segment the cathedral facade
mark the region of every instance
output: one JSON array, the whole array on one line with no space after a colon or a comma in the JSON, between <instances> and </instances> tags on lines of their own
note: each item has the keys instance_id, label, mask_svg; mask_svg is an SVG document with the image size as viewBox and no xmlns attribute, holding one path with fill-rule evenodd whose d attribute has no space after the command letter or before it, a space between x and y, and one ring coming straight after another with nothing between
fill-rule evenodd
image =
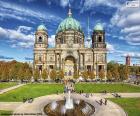
<instances>
[{"instance_id":1,"label":"cathedral facade","mask_svg":"<svg viewBox=\"0 0 140 116\"><path fill-rule=\"evenodd\" d=\"M71 9L69 9L69 12L67 18L65 19L60 23L56 32L55 39L55 47L53 48L48 48L48 35L46 27L43 25L38 26L37 30L35 34L34 55L34 67L35 69L39 69L41 71L44 69L50 72L52 69L59 70L63 70L64 72L65 78L73 78L74 72L77 71L80 75L82 71L93 71L95 74L96 78L99 78L99 74L100 70L103 70L105 75L104 79L106 79L107 65L107 53L105 39L105 31L102 26L102 25L98 23L94 28L91 36L92 40L92 44L91 47L85 47L85 37L84 33L80 24L77 20L72 17Z\"/></svg>"}]
</instances>

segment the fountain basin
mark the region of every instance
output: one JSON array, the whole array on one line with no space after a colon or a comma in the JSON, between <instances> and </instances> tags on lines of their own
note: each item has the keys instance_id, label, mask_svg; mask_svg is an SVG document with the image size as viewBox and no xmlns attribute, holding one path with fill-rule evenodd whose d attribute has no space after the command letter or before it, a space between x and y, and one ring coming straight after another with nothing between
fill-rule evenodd
<instances>
[{"instance_id":1,"label":"fountain basin","mask_svg":"<svg viewBox=\"0 0 140 116\"><path fill-rule=\"evenodd\" d=\"M78 100L74 99L73 102L73 109L67 109L65 106L66 101L64 100L56 101L57 105L58 106L54 109L51 109L52 103L47 104L44 108L44 111L47 116L89 116L93 115L95 111L95 107L92 105L88 103L83 100L79 100L78 98Z\"/></svg>"}]
</instances>

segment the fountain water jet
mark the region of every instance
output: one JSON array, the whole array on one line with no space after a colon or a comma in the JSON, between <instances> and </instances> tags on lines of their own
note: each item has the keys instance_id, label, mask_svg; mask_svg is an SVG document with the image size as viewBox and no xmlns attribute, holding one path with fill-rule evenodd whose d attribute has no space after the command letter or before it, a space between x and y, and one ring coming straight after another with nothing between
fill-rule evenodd
<instances>
[{"instance_id":1,"label":"fountain water jet","mask_svg":"<svg viewBox=\"0 0 140 116\"><path fill-rule=\"evenodd\" d=\"M65 105L66 109L73 109L74 108L73 103L73 99L70 98L70 93L72 92L68 91L68 98L67 96Z\"/></svg>"},{"instance_id":2,"label":"fountain water jet","mask_svg":"<svg viewBox=\"0 0 140 116\"><path fill-rule=\"evenodd\" d=\"M57 102L55 101L54 100L51 104L51 110L55 110L57 106Z\"/></svg>"}]
</instances>

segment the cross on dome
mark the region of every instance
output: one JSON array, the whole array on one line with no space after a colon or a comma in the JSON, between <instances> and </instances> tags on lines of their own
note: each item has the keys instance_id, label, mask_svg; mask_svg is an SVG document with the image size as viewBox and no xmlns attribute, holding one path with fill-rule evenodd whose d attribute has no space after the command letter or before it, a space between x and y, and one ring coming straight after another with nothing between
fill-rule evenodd
<instances>
[{"instance_id":1,"label":"cross on dome","mask_svg":"<svg viewBox=\"0 0 140 116\"><path fill-rule=\"evenodd\" d=\"M70 3L69 2L69 7L68 16L71 17L72 16L71 7Z\"/></svg>"}]
</instances>

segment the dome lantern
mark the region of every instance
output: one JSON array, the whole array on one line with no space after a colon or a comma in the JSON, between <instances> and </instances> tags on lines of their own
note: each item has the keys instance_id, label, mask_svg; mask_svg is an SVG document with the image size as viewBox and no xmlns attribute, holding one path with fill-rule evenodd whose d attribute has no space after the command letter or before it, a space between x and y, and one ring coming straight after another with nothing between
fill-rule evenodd
<instances>
[{"instance_id":1,"label":"dome lantern","mask_svg":"<svg viewBox=\"0 0 140 116\"><path fill-rule=\"evenodd\" d=\"M68 16L71 17L72 17L72 13L70 7L69 9Z\"/></svg>"},{"instance_id":2,"label":"dome lantern","mask_svg":"<svg viewBox=\"0 0 140 116\"><path fill-rule=\"evenodd\" d=\"M104 29L102 25L103 24L97 23L94 28L94 31L104 31Z\"/></svg>"},{"instance_id":3,"label":"dome lantern","mask_svg":"<svg viewBox=\"0 0 140 116\"><path fill-rule=\"evenodd\" d=\"M45 25L42 24L37 27L37 31L47 31L47 27L46 29Z\"/></svg>"}]
</instances>

